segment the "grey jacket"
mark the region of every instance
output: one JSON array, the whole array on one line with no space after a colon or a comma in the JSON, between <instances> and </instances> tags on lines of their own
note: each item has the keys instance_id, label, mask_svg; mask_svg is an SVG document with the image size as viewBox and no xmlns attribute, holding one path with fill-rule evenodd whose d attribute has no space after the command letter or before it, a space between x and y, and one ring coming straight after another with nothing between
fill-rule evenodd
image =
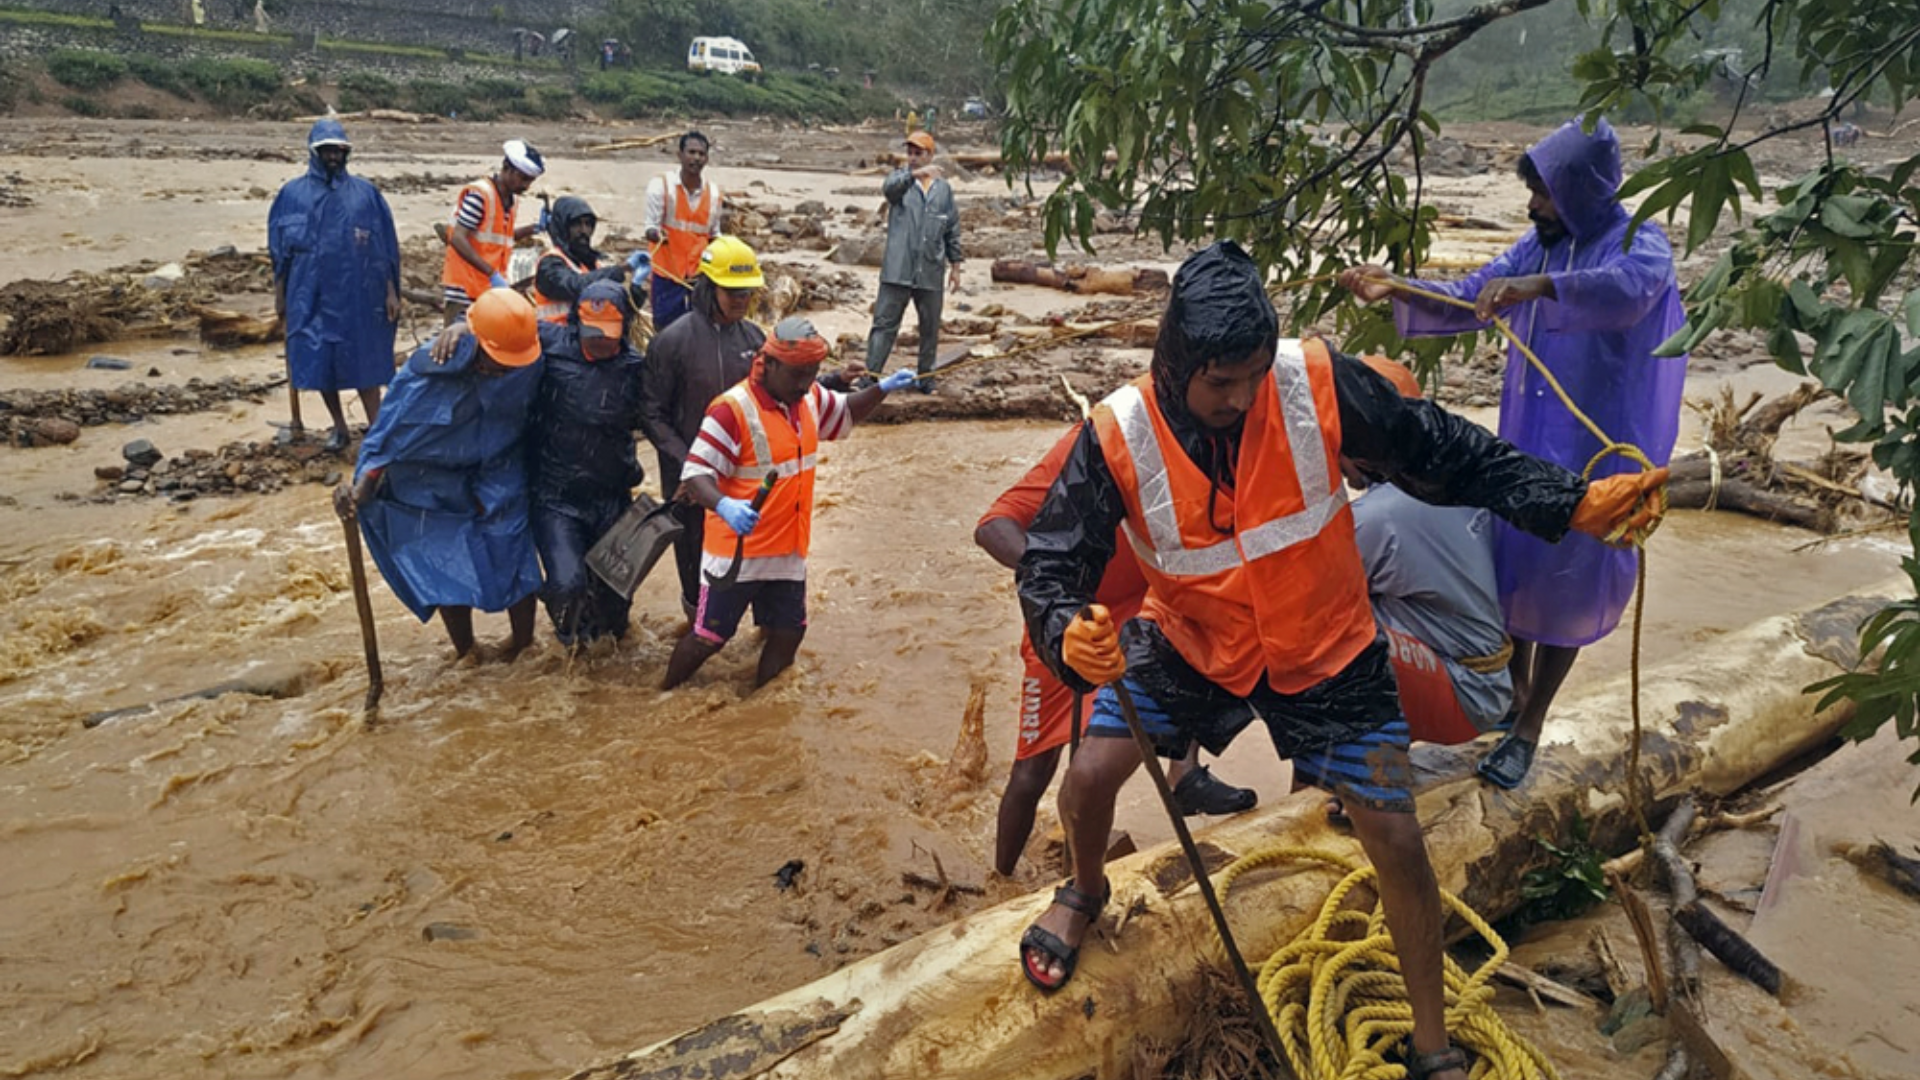
<instances>
[{"instance_id":1,"label":"grey jacket","mask_svg":"<svg viewBox=\"0 0 1920 1080\"><path fill-rule=\"evenodd\" d=\"M963 257L959 240L959 216L951 188L944 179L935 180L924 192L907 167L899 168L887 176L881 190L889 204L887 240L880 279L883 284L900 285L922 290L943 291L949 263L960 263Z\"/></svg>"},{"instance_id":2,"label":"grey jacket","mask_svg":"<svg viewBox=\"0 0 1920 1080\"><path fill-rule=\"evenodd\" d=\"M671 462L673 475L662 480L677 482L679 464L685 461L689 448L713 399L747 376L754 355L764 342L764 333L749 320L720 327L713 322L711 284L703 277L695 286L691 310L651 342L642 369L641 427L662 459L663 473Z\"/></svg>"}]
</instances>

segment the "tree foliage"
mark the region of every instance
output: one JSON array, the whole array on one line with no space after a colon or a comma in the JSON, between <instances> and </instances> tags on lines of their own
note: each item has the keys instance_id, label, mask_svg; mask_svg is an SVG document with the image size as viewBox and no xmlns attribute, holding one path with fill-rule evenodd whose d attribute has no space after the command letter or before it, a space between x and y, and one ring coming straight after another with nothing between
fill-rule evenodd
<instances>
[{"instance_id":1,"label":"tree foliage","mask_svg":"<svg viewBox=\"0 0 1920 1080\"><path fill-rule=\"evenodd\" d=\"M1898 111L1920 82L1920 23L1912 4L1880 0L1498 0L1473 6L1436 0L1013 0L996 18L988 44L1008 91L1002 149L1017 164L1064 151L1074 170L1046 200L1046 242L1090 244L1096 207L1127 208L1166 242L1236 237L1280 278L1319 278L1345 264L1375 258L1412 272L1427 255L1436 214L1423 198L1422 150L1441 129L1431 110L1433 85L1470 78L1442 64L1455 51L1544 63L1585 115L1656 121L1664 126L1622 194L1641 198L1637 220L1686 213L1685 245L1692 251L1723 227L1738 226L1729 249L1688 293L1690 322L1664 349L1684 352L1721 327L1764 328L1775 360L1846 398L1860 419L1839 437L1871 445L1873 460L1910 490L1920 475L1920 299L1915 290L1920 154L1878 170L1855 164L1840 139L1855 108L1869 101ZM1816 685L1825 705L1850 697L1859 708L1848 734L1863 739L1891 720L1903 738L1920 736L1920 600L1906 599L1865 627L1863 656L1881 650L1866 669ZM1333 316L1356 346L1390 341L1392 331L1320 281L1296 296L1291 316L1299 324ZM1762 141L1810 131L1824 135L1810 172L1766 192L1749 152ZM1577 15L1586 33L1552 35L1534 52L1516 49L1514 23L1545 18L1549 4L1564 27ZM1758 101L1813 95L1818 103L1797 119L1756 118ZM1392 343L1430 364L1448 342ZM1698 122L1706 97L1723 106L1718 122ZM1920 515L1909 520L1910 539L1920 551ZM1920 558L1904 565L1920 592Z\"/></svg>"}]
</instances>

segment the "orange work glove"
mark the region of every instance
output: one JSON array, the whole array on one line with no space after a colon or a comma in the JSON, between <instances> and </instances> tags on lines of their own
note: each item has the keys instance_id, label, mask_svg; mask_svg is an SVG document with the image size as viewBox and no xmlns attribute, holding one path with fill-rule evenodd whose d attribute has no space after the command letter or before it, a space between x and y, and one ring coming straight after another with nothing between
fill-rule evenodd
<instances>
[{"instance_id":1,"label":"orange work glove","mask_svg":"<svg viewBox=\"0 0 1920 1080\"><path fill-rule=\"evenodd\" d=\"M1070 622L1063 635L1062 656L1065 663L1077 673L1096 686L1119 680L1127 669L1118 632L1107 607L1095 604Z\"/></svg>"},{"instance_id":2,"label":"orange work glove","mask_svg":"<svg viewBox=\"0 0 1920 1080\"><path fill-rule=\"evenodd\" d=\"M1642 540L1654 530L1665 510L1665 500L1656 497L1668 480L1669 469L1662 467L1635 474L1620 474L1593 481L1576 510L1570 523L1571 528L1617 546L1624 546L1635 539Z\"/></svg>"}]
</instances>

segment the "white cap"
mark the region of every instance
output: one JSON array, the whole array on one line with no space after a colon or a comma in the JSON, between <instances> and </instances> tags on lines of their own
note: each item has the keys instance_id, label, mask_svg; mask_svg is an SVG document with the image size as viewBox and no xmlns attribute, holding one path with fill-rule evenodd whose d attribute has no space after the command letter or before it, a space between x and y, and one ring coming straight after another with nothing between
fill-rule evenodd
<instances>
[{"instance_id":1,"label":"white cap","mask_svg":"<svg viewBox=\"0 0 1920 1080\"><path fill-rule=\"evenodd\" d=\"M544 173L544 161L538 151L523 140L515 139L503 143L503 150L506 160L514 169L531 178L538 178Z\"/></svg>"}]
</instances>

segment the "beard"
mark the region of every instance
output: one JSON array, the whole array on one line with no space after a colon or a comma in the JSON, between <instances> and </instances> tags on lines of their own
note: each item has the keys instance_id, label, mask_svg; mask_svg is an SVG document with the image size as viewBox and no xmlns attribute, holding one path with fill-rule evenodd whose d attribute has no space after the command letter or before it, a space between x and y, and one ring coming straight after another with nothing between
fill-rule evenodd
<instances>
[{"instance_id":1,"label":"beard","mask_svg":"<svg viewBox=\"0 0 1920 1080\"><path fill-rule=\"evenodd\" d=\"M1532 223L1541 242L1549 246L1553 245L1568 235L1568 231L1562 221L1529 212L1528 218Z\"/></svg>"}]
</instances>

